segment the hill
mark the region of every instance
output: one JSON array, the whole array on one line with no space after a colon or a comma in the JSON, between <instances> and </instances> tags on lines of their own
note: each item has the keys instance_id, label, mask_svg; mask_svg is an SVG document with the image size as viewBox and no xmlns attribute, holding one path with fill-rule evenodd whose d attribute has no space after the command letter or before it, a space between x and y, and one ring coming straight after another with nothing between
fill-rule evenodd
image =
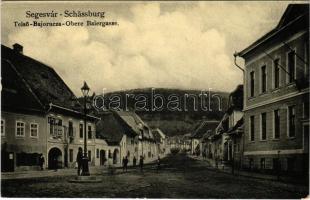
<instances>
[{"instance_id":1,"label":"hill","mask_svg":"<svg viewBox=\"0 0 310 200\"><path fill-rule=\"evenodd\" d=\"M127 90L112 92L100 95L96 95L95 101L96 103L96 110L100 111L106 109L119 109L123 110L134 111L145 121L152 127L159 127L165 133L170 136L184 134L191 132L202 120L220 120L226 110L229 93L216 91L187 90L160 88L146 88L142 89Z\"/></svg>"}]
</instances>

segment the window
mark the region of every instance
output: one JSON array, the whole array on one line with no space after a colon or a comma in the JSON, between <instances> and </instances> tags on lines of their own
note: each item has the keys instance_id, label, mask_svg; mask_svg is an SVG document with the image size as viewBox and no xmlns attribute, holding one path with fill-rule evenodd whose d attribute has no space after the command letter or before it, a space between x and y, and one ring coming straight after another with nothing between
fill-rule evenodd
<instances>
[{"instance_id":1,"label":"window","mask_svg":"<svg viewBox=\"0 0 310 200\"><path fill-rule=\"evenodd\" d=\"M63 130L62 124L62 120L61 119L57 119L54 117L48 117L48 121L50 130L50 134L54 136L62 136Z\"/></svg>"},{"instance_id":2,"label":"window","mask_svg":"<svg viewBox=\"0 0 310 200\"><path fill-rule=\"evenodd\" d=\"M287 55L287 60L288 64L287 62L289 77L288 78L288 83L292 83L295 79L295 69L296 71L295 67L296 69L295 62L295 51L290 51Z\"/></svg>"},{"instance_id":3,"label":"window","mask_svg":"<svg viewBox=\"0 0 310 200\"><path fill-rule=\"evenodd\" d=\"M79 125L79 132L80 138L83 138L83 125L81 122Z\"/></svg>"},{"instance_id":4,"label":"window","mask_svg":"<svg viewBox=\"0 0 310 200\"><path fill-rule=\"evenodd\" d=\"M96 149L96 158L99 158L99 149Z\"/></svg>"},{"instance_id":5,"label":"window","mask_svg":"<svg viewBox=\"0 0 310 200\"><path fill-rule=\"evenodd\" d=\"M279 61L280 61L279 59L275 59L274 62L274 88L279 88L280 84L280 72Z\"/></svg>"},{"instance_id":6,"label":"window","mask_svg":"<svg viewBox=\"0 0 310 200\"><path fill-rule=\"evenodd\" d=\"M91 161L91 151L88 151L88 159L90 163Z\"/></svg>"},{"instance_id":7,"label":"window","mask_svg":"<svg viewBox=\"0 0 310 200\"><path fill-rule=\"evenodd\" d=\"M261 140L266 140L266 130L267 132L266 125L266 113L262 113L261 116Z\"/></svg>"},{"instance_id":8,"label":"window","mask_svg":"<svg viewBox=\"0 0 310 200\"><path fill-rule=\"evenodd\" d=\"M16 121L16 136L20 136L24 137L25 135L25 123L20 121Z\"/></svg>"},{"instance_id":9,"label":"window","mask_svg":"<svg viewBox=\"0 0 310 200\"><path fill-rule=\"evenodd\" d=\"M235 143L237 144L234 144L234 152L238 153L240 151L240 147L239 143Z\"/></svg>"},{"instance_id":10,"label":"window","mask_svg":"<svg viewBox=\"0 0 310 200\"><path fill-rule=\"evenodd\" d=\"M295 137L295 119L296 121L295 117L296 119L295 114L295 106L289 106L288 109L288 132L289 130L288 135L290 137Z\"/></svg>"},{"instance_id":11,"label":"window","mask_svg":"<svg viewBox=\"0 0 310 200\"><path fill-rule=\"evenodd\" d=\"M261 169L265 169L265 158L261 158L260 162L261 168Z\"/></svg>"},{"instance_id":12,"label":"window","mask_svg":"<svg viewBox=\"0 0 310 200\"><path fill-rule=\"evenodd\" d=\"M88 135L88 139L92 139L92 129L90 125L88 125L88 133L87 131Z\"/></svg>"},{"instance_id":13,"label":"window","mask_svg":"<svg viewBox=\"0 0 310 200\"><path fill-rule=\"evenodd\" d=\"M73 162L73 149L69 149L69 162Z\"/></svg>"},{"instance_id":14,"label":"window","mask_svg":"<svg viewBox=\"0 0 310 200\"><path fill-rule=\"evenodd\" d=\"M5 122L2 118L1 121L1 136L5 136Z\"/></svg>"},{"instance_id":15,"label":"window","mask_svg":"<svg viewBox=\"0 0 310 200\"><path fill-rule=\"evenodd\" d=\"M38 137L39 127L40 126L36 123L31 123L30 126L30 137Z\"/></svg>"},{"instance_id":16,"label":"window","mask_svg":"<svg viewBox=\"0 0 310 200\"><path fill-rule=\"evenodd\" d=\"M250 119L250 141L254 141L255 137L255 131L254 133L255 129L254 120L254 116L251 116Z\"/></svg>"},{"instance_id":17,"label":"window","mask_svg":"<svg viewBox=\"0 0 310 200\"><path fill-rule=\"evenodd\" d=\"M265 65L261 67L261 92L264 93L267 91L267 78L266 69L266 65Z\"/></svg>"},{"instance_id":18,"label":"window","mask_svg":"<svg viewBox=\"0 0 310 200\"><path fill-rule=\"evenodd\" d=\"M53 117L48 117L48 121L50 129L50 134L53 135L54 135L54 126L56 123L56 119Z\"/></svg>"},{"instance_id":19,"label":"window","mask_svg":"<svg viewBox=\"0 0 310 200\"><path fill-rule=\"evenodd\" d=\"M254 72L253 70L250 74L250 97L254 97Z\"/></svg>"},{"instance_id":20,"label":"window","mask_svg":"<svg viewBox=\"0 0 310 200\"><path fill-rule=\"evenodd\" d=\"M274 110L274 139L279 139L280 137L280 119L279 110Z\"/></svg>"},{"instance_id":21,"label":"window","mask_svg":"<svg viewBox=\"0 0 310 200\"><path fill-rule=\"evenodd\" d=\"M71 121L69 121L68 130L69 137L73 137L73 122Z\"/></svg>"}]
</instances>

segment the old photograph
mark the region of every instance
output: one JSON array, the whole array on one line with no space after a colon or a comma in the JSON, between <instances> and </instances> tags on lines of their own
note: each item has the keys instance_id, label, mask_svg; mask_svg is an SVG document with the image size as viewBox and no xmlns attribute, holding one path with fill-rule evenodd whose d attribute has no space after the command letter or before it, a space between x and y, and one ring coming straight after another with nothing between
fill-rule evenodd
<instances>
[{"instance_id":1,"label":"old photograph","mask_svg":"<svg viewBox=\"0 0 310 200\"><path fill-rule=\"evenodd\" d=\"M166 199L309 199L309 1L303 1L39 1L8 1L1 1L1 198L133 198Z\"/></svg>"}]
</instances>

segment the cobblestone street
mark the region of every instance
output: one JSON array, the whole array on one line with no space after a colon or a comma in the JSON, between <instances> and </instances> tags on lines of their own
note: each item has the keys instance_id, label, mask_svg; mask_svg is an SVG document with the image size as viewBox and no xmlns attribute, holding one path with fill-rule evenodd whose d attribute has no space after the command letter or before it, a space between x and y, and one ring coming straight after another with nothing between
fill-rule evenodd
<instances>
[{"instance_id":1,"label":"cobblestone street","mask_svg":"<svg viewBox=\"0 0 310 200\"><path fill-rule=\"evenodd\" d=\"M240 176L236 176L218 171L206 166L206 162L195 160L183 155L177 155L175 156L170 156L162 160L162 168L158 173L154 165L147 165L143 173L136 169L129 169L127 173L123 173L121 169L118 169L115 175L110 175L105 171L98 175L103 179L102 183L71 183L67 182L75 176L71 175L57 176L35 178L31 178L15 180L2 180L2 196L9 197L117 197L121 198L126 197L130 197L134 198L138 197L157 198L286 198L300 198L305 197L308 193L308 186L286 184L281 182L271 181Z\"/></svg>"}]
</instances>

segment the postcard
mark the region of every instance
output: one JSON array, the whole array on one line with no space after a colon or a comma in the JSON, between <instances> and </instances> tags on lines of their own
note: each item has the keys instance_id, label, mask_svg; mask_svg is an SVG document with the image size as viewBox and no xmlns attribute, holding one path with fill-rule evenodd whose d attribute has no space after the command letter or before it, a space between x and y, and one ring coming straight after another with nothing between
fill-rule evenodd
<instances>
[{"instance_id":1,"label":"postcard","mask_svg":"<svg viewBox=\"0 0 310 200\"><path fill-rule=\"evenodd\" d=\"M305 1L132 1L2 1L1 10L1 198L124 198L187 199L292 199L308 198L309 188L309 2Z\"/></svg>"}]
</instances>

